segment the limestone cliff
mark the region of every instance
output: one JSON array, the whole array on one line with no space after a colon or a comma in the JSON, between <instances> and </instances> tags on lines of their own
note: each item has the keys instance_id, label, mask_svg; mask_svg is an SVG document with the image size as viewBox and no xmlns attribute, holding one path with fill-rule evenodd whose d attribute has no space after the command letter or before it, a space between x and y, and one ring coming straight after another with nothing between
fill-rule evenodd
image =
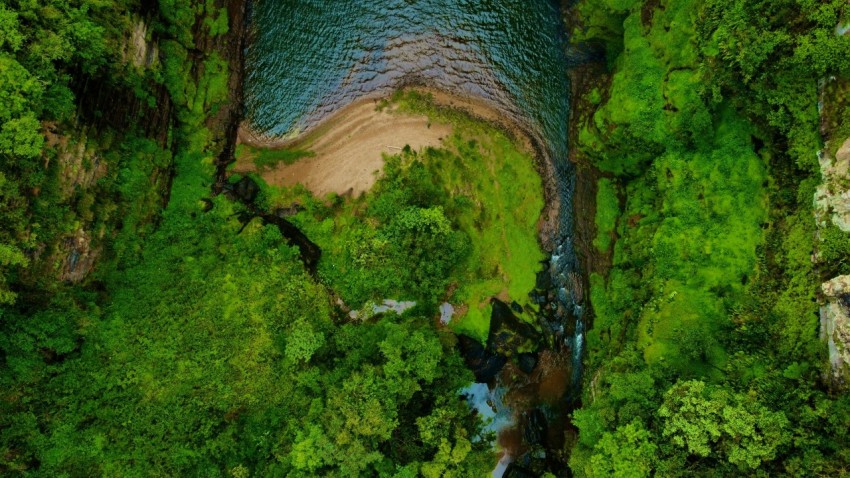
<instances>
[{"instance_id":1,"label":"limestone cliff","mask_svg":"<svg viewBox=\"0 0 850 478\"><path fill-rule=\"evenodd\" d=\"M820 308L821 328L820 333L821 339L826 341L828 348L829 360L832 372L831 379L838 386L846 386L850 381L850 339L850 276L842 275L822 284L822 291L825 297L825 304Z\"/></svg>"},{"instance_id":2,"label":"limestone cliff","mask_svg":"<svg viewBox=\"0 0 850 478\"><path fill-rule=\"evenodd\" d=\"M815 212L819 227L827 227L830 221L844 232L850 232L850 138L847 138L833 156L827 151L822 151L818 155L822 177L822 183L818 186L815 197Z\"/></svg>"}]
</instances>

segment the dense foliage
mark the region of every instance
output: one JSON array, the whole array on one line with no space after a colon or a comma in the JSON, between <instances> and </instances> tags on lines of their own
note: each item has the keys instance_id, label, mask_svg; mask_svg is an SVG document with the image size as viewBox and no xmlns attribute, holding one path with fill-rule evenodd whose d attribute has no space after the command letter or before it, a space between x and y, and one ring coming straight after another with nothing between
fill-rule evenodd
<instances>
[{"instance_id":1,"label":"dense foliage","mask_svg":"<svg viewBox=\"0 0 850 478\"><path fill-rule=\"evenodd\" d=\"M227 9L217 0L0 0L0 474L12 476L299 476L466 477L488 474L495 457L457 391L472 379L457 354L454 334L434 326L435 306L444 300L469 305L451 327L484 339L493 296L522 302L535 283L533 265L544 258L534 236L543 196L531 159L504 132L407 92L382 106L426 115L456 129L440 148L388 156L385 176L363 198L314 198L303 190L277 190L265 185L256 206L270 210L299 200L304 208L291 217L325 252L314 277L302 266L297 249L238 202L211 196L213 160L222 150L220 125L209 121L229 100L230 63L216 48L230 30ZM587 336L587 369L582 406L572 418L580 433L570 464L575 476L841 476L850 466L850 399L823 384L824 348L817 336L816 289L823 278L850 271L848 236L833 226L817 233L811 210L821 126L848 136L850 106L827 105L818 113L818 84L826 76L850 77L849 37L834 34L848 14L844 0L582 0L577 7L583 25L573 37L605 47L609 80L578 98L578 155L600 170L593 247L612 256L611 269L590 276L594 323ZM112 113L91 108L94 84L143 104L121 127L96 122ZM246 151L260 168L297 161L308 151ZM168 122L156 139L140 128L140 114L165 107L167 95ZM369 305L388 298L418 301L405 315L368 313ZM70 278L83 253L99 264L83 278ZM149 61L136 62L129 46L135 42L154 52ZM341 310L338 300L361 312L355 319ZM816 248L821 269L811 262Z\"/></svg>"},{"instance_id":2,"label":"dense foliage","mask_svg":"<svg viewBox=\"0 0 850 478\"><path fill-rule=\"evenodd\" d=\"M42 121L61 121L70 119L75 113L74 96L69 87L70 78L67 71L75 65L81 65L81 75L94 75L102 72L108 60L108 42L116 32L108 32L105 26L120 15L120 8L111 2L57 0L44 2L21 2L4 0L0 5L0 127L0 212L3 216L0 229L0 304L12 302L16 295L6 284L16 270L30 261L25 254L35 248L44 237L63 233L69 227L67 213L48 210L57 203L61 194L56 179L56 163L51 161L45 169L41 151L45 144Z\"/></svg>"},{"instance_id":3,"label":"dense foliage","mask_svg":"<svg viewBox=\"0 0 850 478\"><path fill-rule=\"evenodd\" d=\"M535 279L535 265L544 258L536 237L536 224L543 206L541 182L531 157L501 130L462 111L437 105L428 94L403 89L382 105L394 114L426 114L432 122L450 125L454 132L443 139L441 147L414 151L408 148L396 155L386 157L382 175L370 192L359 198L331 198L331 206L302 188L265 188L264 200L268 209L288 206L294 201L305 208L292 218L324 251L318 274L350 307L360 310L367 302L379 303L386 299L415 301L427 311L444 301L467 305L450 324L455 331L486 341L492 307L489 300L495 296L527 305ZM523 317L533 322L530 313Z\"/></svg>"},{"instance_id":4,"label":"dense foliage","mask_svg":"<svg viewBox=\"0 0 850 478\"><path fill-rule=\"evenodd\" d=\"M454 392L472 379L452 347L452 337L439 335L424 319L392 316L362 324L337 325L328 292L305 272L295 248L285 244L276 228L253 221L244 228L234 217L234 205L223 197L214 198L212 210L202 215L199 199L209 194L201 180L210 170L198 166L196 155L181 156L173 195L161 226L135 262L106 274L106 307L98 309L96 297L82 295L85 307L76 310L72 329L44 330L70 309L59 303L32 317L4 316L10 326L3 340L7 361L3 440L6 469L23 471L38 463L37 472L47 477L65 473L78 476L119 474L123 476L200 474L210 476L252 472L265 476L342 476L422 470L465 476L467 470L489 465L490 454L470 441L477 424ZM50 344L34 333L33 325L50 335ZM44 362L45 345L58 357ZM86 341L78 350L73 340Z\"/></svg>"},{"instance_id":5,"label":"dense foliage","mask_svg":"<svg viewBox=\"0 0 850 478\"><path fill-rule=\"evenodd\" d=\"M767 1L660 1L585 1L577 6L585 26L576 31L575 40L601 43L607 50L611 84L580 99L579 153L607 175L599 184L596 246L607 250L611 228L616 230L612 267L606 276L591 276L591 299L596 316L588 338L588 369L584 406L573 414L581 435L570 464L577 476L646 476L839 475L849 464L848 433L850 402L846 395L831 396L821 378L825 365L814 296L820 281L810 259L816 243L811 206L818 148L818 79L850 73L850 40L834 33L846 2ZM834 230L830 257L839 258L849 238ZM611 221L616 194L624 196L624 205Z\"/></svg>"},{"instance_id":6,"label":"dense foliage","mask_svg":"<svg viewBox=\"0 0 850 478\"><path fill-rule=\"evenodd\" d=\"M401 318L394 314L353 322L338 310L328 289L306 271L295 247L288 245L277 228L254 219L242 224L247 209L223 196L211 197L212 159L220 147L207 121L227 99L228 65L215 50L199 50L198 39L227 33L227 15L215 2L161 1L149 21L157 35L160 55L154 64L138 70L117 53L139 7L106 1L67 5L2 4L3 74L17 75L0 87L6 89L3 131L22 141L2 151L4 200L0 262L11 289L3 288L0 319L0 474L35 476L474 476L483 474L494 462L488 441L476 439L481 425L456 393L473 379L458 357L453 334L436 330L420 308ZM61 131L78 131L71 80L99 74L98 68L133 87L140 98L155 102L151 89L163 84L175 108L172 153L131 125L128 131L96 131L87 140L88 159L106 161L107 173L91 184L74 184L70 212L62 214L64 170L56 166L57 146L42 144L44 123L54 121ZM98 268L80 284L62 284L52 271L33 270L28 261L45 238L34 238L39 223L62 233L84 227L98 232L106 249ZM431 252L453 253L437 241L458 234L437 206L402 211L380 232L398 243L399 254L418 250L421 230L433 232ZM167 207L158 215L151 215L162 203L156 178L175 168ZM441 278L442 271L420 270L418 276L400 278L404 290ZM66 52L38 65L30 57L52 45ZM38 276L40 283L24 288L16 273ZM86 48L74 49L75 42L85 40Z\"/></svg>"}]
</instances>

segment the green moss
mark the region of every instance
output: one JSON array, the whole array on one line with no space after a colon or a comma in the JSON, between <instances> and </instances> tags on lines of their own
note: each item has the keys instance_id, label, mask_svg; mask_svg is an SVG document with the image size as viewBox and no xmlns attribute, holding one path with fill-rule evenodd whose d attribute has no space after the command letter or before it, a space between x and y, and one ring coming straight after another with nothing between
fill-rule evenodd
<instances>
[{"instance_id":1,"label":"green moss","mask_svg":"<svg viewBox=\"0 0 850 478\"><path fill-rule=\"evenodd\" d=\"M610 179L602 178L597 182L596 209L595 223L597 230L597 235L593 242L595 247L601 252L605 253L609 250L616 225L620 213L620 209L617 190L615 185Z\"/></svg>"},{"instance_id":2,"label":"green moss","mask_svg":"<svg viewBox=\"0 0 850 478\"><path fill-rule=\"evenodd\" d=\"M588 95L588 100L591 104L596 105L597 105L601 102L602 98L599 88L593 88Z\"/></svg>"},{"instance_id":3,"label":"green moss","mask_svg":"<svg viewBox=\"0 0 850 478\"><path fill-rule=\"evenodd\" d=\"M229 66L227 62L216 53L212 52L203 63L204 67L203 74L198 83L198 91L203 93L203 99L196 99L196 103L195 108L202 107L205 115L214 114L223 102L228 98L229 92L228 84L229 72Z\"/></svg>"},{"instance_id":4,"label":"green moss","mask_svg":"<svg viewBox=\"0 0 850 478\"><path fill-rule=\"evenodd\" d=\"M821 260L829 266L834 271L831 275L838 275L850 273L850 239L849 235L830 223L830 226L820 231L820 242L818 245L818 250L821 255Z\"/></svg>"},{"instance_id":5,"label":"green moss","mask_svg":"<svg viewBox=\"0 0 850 478\"><path fill-rule=\"evenodd\" d=\"M209 30L211 37L219 36L227 33L229 29L228 20L228 13L227 8L216 8L214 0L206 0L204 7L205 8L204 23Z\"/></svg>"}]
</instances>

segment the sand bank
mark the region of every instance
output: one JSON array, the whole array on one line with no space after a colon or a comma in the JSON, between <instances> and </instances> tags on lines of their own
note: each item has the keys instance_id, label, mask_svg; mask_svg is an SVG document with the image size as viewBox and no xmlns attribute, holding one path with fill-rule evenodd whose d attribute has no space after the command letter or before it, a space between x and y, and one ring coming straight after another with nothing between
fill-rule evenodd
<instances>
[{"instance_id":1,"label":"sand bank","mask_svg":"<svg viewBox=\"0 0 850 478\"><path fill-rule=\"evenodd\" d=\"M373 187L383 166L383 154L395 154L408 145L414 150L441 146L443 139L451 135L453 128L450 124L432 123L427 116L396 112L392 105L379 111L377 107L380 99L364 99L342 108L315 128L291 139L264 138L252 133L246 124L240 125L238 142L257 148L287 148L312 151L314 156L301 159L293 164L279 164L260 173L268 184L283 186L304 185L316 195L322 197L330 193L359 195ZM461 109L478 118L501 125L530 149L530 141L520 128L505 123L505 118L499 111L480 100L463 98L440 91L418 88L417 91L430 93L438 105ZM239 173L257 170L249 155L238 158L233 171Z\"/></svg>"}]
</instances>

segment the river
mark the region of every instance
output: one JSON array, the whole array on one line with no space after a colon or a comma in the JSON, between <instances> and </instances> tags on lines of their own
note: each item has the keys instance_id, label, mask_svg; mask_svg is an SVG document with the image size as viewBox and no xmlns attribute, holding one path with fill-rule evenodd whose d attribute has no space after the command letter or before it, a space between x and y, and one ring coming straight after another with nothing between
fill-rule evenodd
<instances>
[{"instance_id":1,"label":"river","mask_svg":"<svg viewBox=\"0 0 850 478\"><path fill-rule=\"evenodd\" d=\"M543 273L551 278L546 298L539 300L548 312L541 315L541 323L550 339L547 347L557 353L568 354L570 391L564 402L576 399L580 382L583 333L582 293L573 241L572 202L575 175L567 157L569 98L567 40L558 3L547 0L310 0L260 0L252 4L244 86L246 118L253 133L272 138L292 137L312 128L337 110L363 98L384 96L405 85L414 84L445 90L454 94L480 98L504 114L511 122L525 126L548 166L549 203L557 209L557 221L545 245L551 255Z\"/></svg>"}]
</instances>

